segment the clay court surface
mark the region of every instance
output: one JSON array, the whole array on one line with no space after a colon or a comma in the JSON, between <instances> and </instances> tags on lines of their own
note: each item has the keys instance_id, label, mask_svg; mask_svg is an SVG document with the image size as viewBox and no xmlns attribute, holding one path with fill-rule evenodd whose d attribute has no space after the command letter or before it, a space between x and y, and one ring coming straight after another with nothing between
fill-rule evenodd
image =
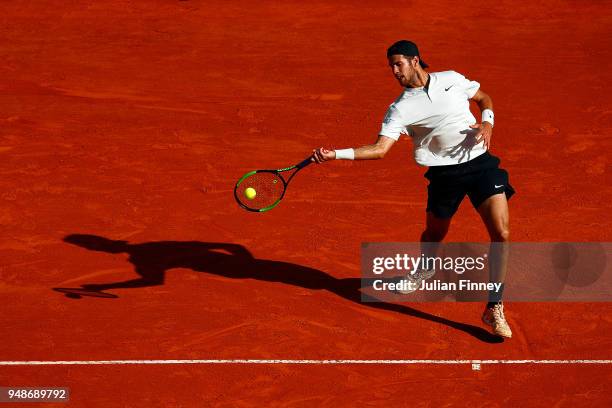
<instances>
[{"instance_id":1,"label":"clay court surface","mask_svg":"<svg viewBox=\"0 0 612 408\"><path fill-rule=\"evenodd\" d=\"M480 323L481 303L362 304L358 296L361 242L417 241L424 226L426 180L411 159L410 140L400 140L385 159L377 162L336 162L305 168L293 182L280 206L264 215L239 209L232 196L235 180L250 169L287 167L305 158L313 148L359 146L374 141L387 106L401 91L386 65L385 48L398 38L414 39L432 71L456 70L477 81L495 102L496 120L492 151L500 156L518 193L510 202L512 241L611 241L609 160L612 128L610 86L612 6L602 1L476 2L467 6L455 1L415 2L236 2L232 1L10 1L0 5L0 299L0 361L292 359L453 360L599 360L612 358L612 306L608 303L507 303L507 315L515 336L501 343ZM70 386L72 407L329 406L610 406L610 364L489 364L474 372L469 364L192 364L169 365L0 366L0 386ZM487 241L486 231L467 200L450 227L449 241ZM51 289L89 284L116 285L104 291L117 298L70 298ZM109 240L125 241L120 252ZM161 284L144 287L141 277Z\"/></svg>"}]
</instances>

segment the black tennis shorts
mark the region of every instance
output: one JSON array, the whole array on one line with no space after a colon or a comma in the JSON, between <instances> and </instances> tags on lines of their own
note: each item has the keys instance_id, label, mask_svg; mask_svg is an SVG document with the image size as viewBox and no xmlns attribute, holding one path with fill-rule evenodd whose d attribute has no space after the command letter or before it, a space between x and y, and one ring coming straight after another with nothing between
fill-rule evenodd
<instances>
[{"instance_id":1,"label":"black tennis shorts","mask_svg":"<svg viewBox=\"0 0 612 408\"><path fill-rule=\"evenodd\" d=\"M429 180L427 210L440 218L449 218L454 215L465 196L467 194L473 206L477 209L488 197L504 192L508 200L516 192L509 182L508 172L498 167L501 160L487 152L476 158L467 162L455 165L435 166L430 167L424 176Z\"/></svg>"}]
</instances>

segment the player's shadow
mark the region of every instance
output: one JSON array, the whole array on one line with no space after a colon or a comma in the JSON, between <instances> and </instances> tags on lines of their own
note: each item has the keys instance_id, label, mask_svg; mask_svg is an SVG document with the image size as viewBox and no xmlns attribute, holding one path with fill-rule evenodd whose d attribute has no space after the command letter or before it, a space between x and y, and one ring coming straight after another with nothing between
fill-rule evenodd
<instances>
[{"instance_id":1,"label":"player's shadow","mask_svg":"<svg viewBox=\"0 0 612 408\"><path fill-rule=\"evenodd\" d=\"M313 290L325 290L363 306L395 312L445 325L467 333L485 342L492 343L502 342L502 339L479 327L454 321L427 313L401 304L387 303L370 298L373 302L362 302L361 282L360 278L347 278L339 279L319 270L292 263L254 258L246 248L238 244L189 241L165 241L131 244L126 241L112 240L99 236L83 234L73 234L65 237L63 241L91 250L112 253L127 253L131 262L140 278L111 283L85 284L78 290L92 291L92 297L116 297L116 295L96 296L106 290L125 288L141 288L163 284L166 271L176 268L185 268L235 279L254 279L269 282L278 282ZM54 288L59 291L71 295L63 288Z\"/></svg>"},{"instance_id":2,"label":"player's shadow","mask_svg":"<svg viewBox=\"0 0 612 408\"><path fill-rule=\"evenodd\" d=\"M478 144L476 138L477 132L478 134L478 129L471 129L471 128L458 132L466 135L464 139L458 144L452 147L450 153L449 152L450 157L457 159L461 163L468 162L471 158L472 149Z\"/></svg>"}]
</instances>

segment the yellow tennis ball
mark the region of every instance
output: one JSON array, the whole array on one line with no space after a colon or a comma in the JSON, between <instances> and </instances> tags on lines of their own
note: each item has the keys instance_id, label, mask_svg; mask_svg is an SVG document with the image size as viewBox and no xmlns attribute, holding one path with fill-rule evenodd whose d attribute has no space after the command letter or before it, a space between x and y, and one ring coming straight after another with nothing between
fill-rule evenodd
<instances>
[{"instance_id":1,"label":"yellow tennis ball","mask_svg":"<svg viewBox=\"0 0 612 408\"><path fill-rule=\"evenodd\" d=\"M249 187L245 189L244 193L247 199L252 200L256 197L256 191L254 188L250 187Z\"/></svg>"}]
</instances>

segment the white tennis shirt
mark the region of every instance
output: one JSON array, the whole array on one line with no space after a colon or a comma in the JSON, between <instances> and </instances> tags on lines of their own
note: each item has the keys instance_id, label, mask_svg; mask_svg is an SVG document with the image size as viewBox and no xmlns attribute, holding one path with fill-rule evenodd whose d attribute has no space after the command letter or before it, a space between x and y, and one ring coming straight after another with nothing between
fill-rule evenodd
<instances>
[{"instance_id":1,"label":"white tennis shirt","mask_svg":"<svg viewBox=\"0 0 612 408\"><path fill-rule=\"evenodd\" d=\"M473 97L480 87L478 82L469 80L455 71L430 73L429 87L408 88L391 104L386 114L379 134L398 140L402 134L412 137L415 161L420 165L426 166L454 165L474 159L486 151L483 142L476 144L474 135L477 131L468 126L477 123L469 108L469 99Z\"/></svg>"}]
</instances>

